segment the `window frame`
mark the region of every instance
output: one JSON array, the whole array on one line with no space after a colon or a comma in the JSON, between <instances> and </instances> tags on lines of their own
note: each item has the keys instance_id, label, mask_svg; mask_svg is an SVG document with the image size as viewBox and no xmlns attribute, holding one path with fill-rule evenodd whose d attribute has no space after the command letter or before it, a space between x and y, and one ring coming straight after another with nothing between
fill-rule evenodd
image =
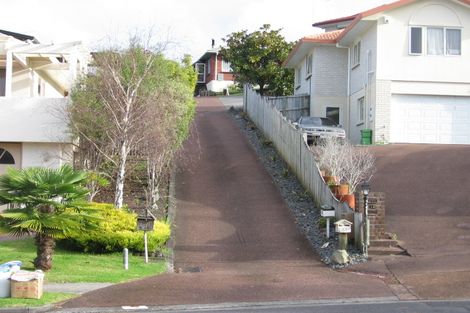
<instances>
[{"instance_id":1,"label":"window frame","mask_svg":"<svg viewBox=\"0 0 470 313\"><path fill-rule=\"evenodd\" d=\"M408 54L414 56L428 56L437 57L441 56L454 57L462 56L462 27L455 27L435 26L429 25L425 26L411 25L409 27L408 50ZM430 54L428 51L428 29L443 29L443 54ZM455 30L459 31L460 35L460 49L459 54L451 54L447 53L447 34L448 30ZM411 52L412 35L412 28L421 29L421 53Z\"/></svg>"},{"instance_id":2,"label":"window frame","mask_svg":"<svg viewBox=\"0 0 470 313\"><path fill-rule=\"evenodd\" d=\"M233 72L232 68L231 67L231 63L222 59L221 66L222 72L227 72L225 73Z\"/></svg>"},{"instance_id":3,"label":"window frame","mask_svg":"<svg viewBox=\"0 0 470 313\"><path fill-rule=\"evenodd\" d=\"M351 59L351 68L354 68L359 66L360 65L361 57L361 41L359 41L355 43L352 48Z\"/></svg>"},{"instance_id":4,"label":"window frame","mask_svg":"<svg viewBox=\"0 0 470 313\"><path fill-rule=\"evenodd\" d=\"M300 67L295 69L295 89L299 89L301 85L302 71L301 72L302 68Z\"/></svg>"},{"instance_id":5,"label":"window frame","mask_svg":"<svg viewBox=\"0 0 470 313\"><path fill-rule=\"evenodd\" d=\"M205 83L206 81L206 63L197 63L195 64L197 76L197 82L195 83ZM200 74L198 66L202 66L203 68L203 72L201 73ZM202 74L203 81L199 80L199 75L201 75Z\"/></svg>"},{"instance_id":6,"label":"window frame","mask_svg":"<svg viewBox=\"0 0 470 313\"><path fill-rule=\"evenodd\" d=\"M306 58L306 79L310 78L312 76L313 72L313 54L308 54Z\"/></svg>"},{"instance_id":7,"label":"window frame","mask_svg":"<svg viewBox=\"0 0 470 313\"><path fill-rule=\"evenodd\" d=\"M359 125L365 122L366 114L365 102L365 98L364 96L357 99L357 107L358 125Z\"/></svg>"}]
</instances>

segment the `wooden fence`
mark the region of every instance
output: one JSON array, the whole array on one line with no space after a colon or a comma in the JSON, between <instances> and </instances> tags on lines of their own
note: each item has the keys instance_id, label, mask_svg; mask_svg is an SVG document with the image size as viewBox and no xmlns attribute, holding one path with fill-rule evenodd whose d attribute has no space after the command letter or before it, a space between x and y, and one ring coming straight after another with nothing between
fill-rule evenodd
<instances>
[{"instance_id":1,"label":"wooden fence","mask_svg":"<svg viewBox=\"0 0 470 313\"><path fill-rule=\"evenodd\" d=\"M361 245L360 238L361 214L354 212L346 203L338 201L333 195L329 187L325 183L305 137L300 131L296 129L285 115L286 111L291 118L294 111L296 114L305 109L300 109L299 101L286 101L284 97L279 100L275 98L262 97L249 87L245 87L244 92L244 109L250 118L264 134L268 139L272 141L278 151L307 190L311 192L318 207L326 205L335 209L336 220L347 217L354 220L354 235L357 247ZM295 105L291 108L287 107L290 103ZM298 108L294 107L299 104ZM281 107L282 111L277 108Z\"/></svg>"}]
</instances>

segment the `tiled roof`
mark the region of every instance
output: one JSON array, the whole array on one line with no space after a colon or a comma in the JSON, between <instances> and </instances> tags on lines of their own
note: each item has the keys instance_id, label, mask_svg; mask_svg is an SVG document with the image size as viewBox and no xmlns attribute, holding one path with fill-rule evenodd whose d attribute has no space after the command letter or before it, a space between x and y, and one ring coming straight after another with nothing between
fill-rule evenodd
<instances>
[{"instance_id":1,"label":"tiled roof","mask_svg":"<svg viewBox=\"0 0 470 313\"><path fill-rule=\"evenodd\" d=\"M345 29L340 29L342 30L337 30L323 33L309 36L307 36L301 39L301 41L306 42L330 43L336 43L336 41L344 30Z\"/></svg>"}]
</instances>

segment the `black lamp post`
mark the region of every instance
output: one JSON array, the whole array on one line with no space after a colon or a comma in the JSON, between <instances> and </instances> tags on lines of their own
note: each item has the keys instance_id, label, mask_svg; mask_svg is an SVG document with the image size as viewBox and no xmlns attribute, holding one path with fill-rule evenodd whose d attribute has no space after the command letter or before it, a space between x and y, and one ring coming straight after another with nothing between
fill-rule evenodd
<instances>
[{"instance_id":1,"label":"black lamp post","mask_svg":"<svg viewBox=\"0 0 470 313\"><path fill-rule=\"evenodd\" d=\"M370 185L368 183L364 183L361 185L362 189L363 196L364 202L364 211L363 232L363 252L366 258L368 257L368 249L370 242L370 225L368 213L368 201L370 189Z\"/></svg>"}]
</instances>

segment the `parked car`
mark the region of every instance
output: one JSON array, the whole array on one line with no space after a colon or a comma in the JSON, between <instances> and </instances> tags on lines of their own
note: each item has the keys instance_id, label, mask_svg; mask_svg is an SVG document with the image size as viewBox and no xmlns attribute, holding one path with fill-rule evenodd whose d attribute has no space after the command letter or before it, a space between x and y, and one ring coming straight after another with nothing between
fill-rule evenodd
<instances>
[{"instance_id":1,"label":"parked car","mask_svg":"<svg viewBox=\"0 0 470 313\"><path fill-rule=\"evenodd\" d=\"M318 117L302 116L295 122L293 124L296 128L307 134L307 138L308 144L316 144L322 139L329 138L333 137L342 140L346 139L346 134L344 129L339 125L329 118L323 117Z\"/></svg>"}]
</instances>

